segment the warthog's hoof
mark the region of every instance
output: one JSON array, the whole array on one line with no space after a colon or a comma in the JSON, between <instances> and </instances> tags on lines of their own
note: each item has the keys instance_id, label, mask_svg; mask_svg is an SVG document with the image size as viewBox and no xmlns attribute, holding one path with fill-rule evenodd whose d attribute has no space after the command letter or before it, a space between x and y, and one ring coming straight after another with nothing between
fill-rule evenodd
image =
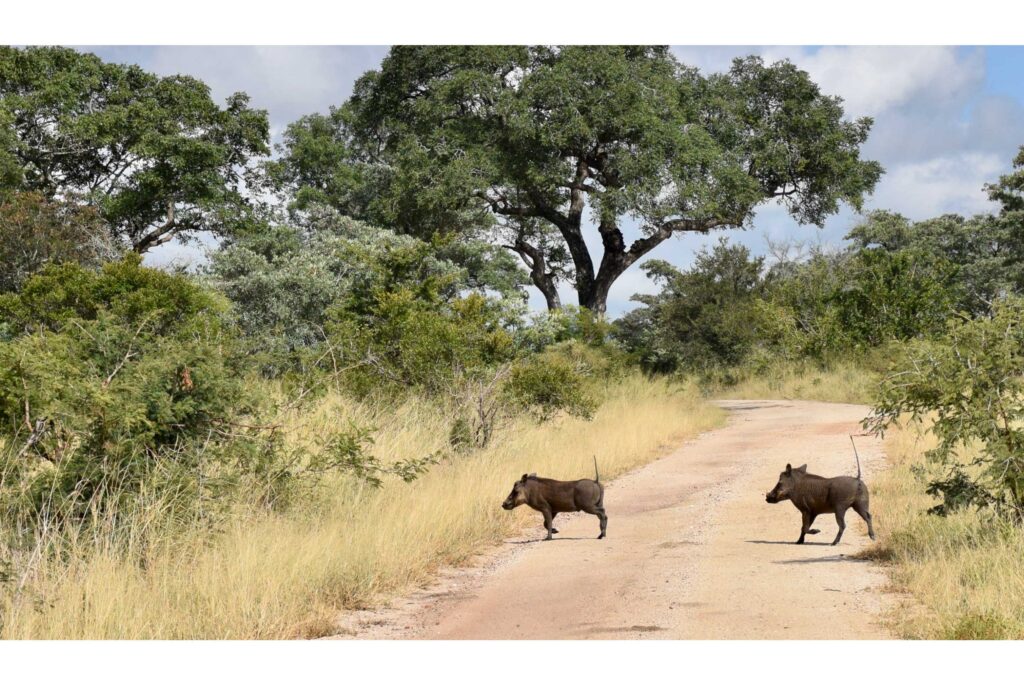
<instances>
[{"instance_id":1,"label":"warthog's hoof","mask_svg":"<svg viewBox=\"0 0 1024 683\"><path fill-rule=\"evenodd\" d=\"M820 530L816 529L810 529L805 533L810 534L816 534L820 532Z\"/></svg>"},{"instance_id":2,"label":"warthog's hoof","mask_svg":"<svg viewBox=\"0 0 1024 683\"><path fill-rule=\"evenodd\" d=\"M605 538L607 536L603 533L601 533L597 538L597 540L600 540Z\"/></svg>"},{"instance_id":3,"label":"warthog's hoof","mask_svg":"<svg viewBox=\"0 0 1024 683\"><path fill-rule=\"evenodd\" d=\"M551 531L552 534L556 534L559 533L558 529L552 528Z\"/></svg>"},{"instance_id":4,"label":"warthog's hoof","mask_svg":"<svg viewBox=\"0 0 1024 683\"><path fill-rule=\"evenodd\" d=\"M545 541L549 541L552 540L552 536L550 534L543 539L541 540Z\"/></svg>"},{"instance_id":5,"label":"warthog's hoof","mask_svg":"<svg viewBox=\"0 0 1024 683\"><path fill-rule=\"evenodd\" d=\"M797 544L804 544L804 540L802 537L795 542Z\"/></svg>"}]
</instances>

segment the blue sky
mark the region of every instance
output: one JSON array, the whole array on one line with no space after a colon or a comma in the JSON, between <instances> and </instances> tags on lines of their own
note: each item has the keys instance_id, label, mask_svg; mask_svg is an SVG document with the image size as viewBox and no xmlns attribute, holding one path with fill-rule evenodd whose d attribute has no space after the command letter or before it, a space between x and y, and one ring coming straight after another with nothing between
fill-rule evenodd
<instances>
[{"instance_id":1,"label":"blue sky","mask_svg":"<svg viewBox=\"0 0 1024 683\"><path fill-rule=\"evenodd\" d=\"M1024 47L914 47L682 46L673 49L681 60L709 72L725 70L734 56L757 53L769 60L787 58L808 71L825 92L843 97L849 116L873 116L875 123L863 156L880 161L887 171L866 208L887 208L918 219L950 212L972 214L990 209L982 187L1008 170L1019 146L1024 145ZM345 101L356 78L378 65L386 52L386 47L154 47L83 47L109 61L132 62L162 75L185 73L204 79L219 100L240 89L251 95L254 106L268 109L275 138L295 118ZM823 229L796 225L782 209L770 205L759 210L753 229L706 236L677 236L651 254L685 268L696 250L723 234L763 254L767 238L839 243L858 218L848 208L831 218ZM652 291L652 285L635 266L616 283L610 294L609 313L614 316L631 307L631 294ZM196 251L171 243L150 258L160 263L198 259ZM563 293L563 302L576 300L568 286ZM530 302L541 309L543 301L536 293ZM596 230L592 230L592 249L598 250Z\"/></svg>"}]
</instances>

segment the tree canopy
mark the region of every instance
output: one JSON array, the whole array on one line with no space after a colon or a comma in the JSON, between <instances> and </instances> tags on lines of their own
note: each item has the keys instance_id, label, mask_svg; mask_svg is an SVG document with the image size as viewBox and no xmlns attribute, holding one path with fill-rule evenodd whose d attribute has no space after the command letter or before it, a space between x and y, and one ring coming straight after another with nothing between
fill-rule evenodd
<instances>
[{"instance_id":1,"label":"tree canopy","mask_svg":"<svg viewBox=\"0 0 1024 683\"><path fill-rule=\"evenodd\" d=\"M223 108L215 104L205 83L187 76L158 77L136 66L105 63L96 56L61 47L0 48L0 188L34 190L49 198L73 199L96 207L115 237L141 253L175 237L207 231L223 235L242 231L252 222L253 207L243 193L245 175L253 160L269 152L269 125L266 111L252 109L244 92L231 95Z\"/></svg>"},{"instance_id":2,"label":"tree canopy","mask_svg":"<svg viewBox=\"0 0 1024 683\"><path fill-rule=\"evenodd\" d=\"M758 205L778 200L799 223L820 224L845 201L858 209L882 173L879 164L859 158L872 120L845 121L840 98L823 95L807 74L786 61L767 65L758 58L737 59L727 73L707 76L678 62L666 48L605 46L529 47L394 47L379 69L367 73L357 82L352 99L326 116L308 116L289 127L280 159L271 170L279 186L294 191L297 205L324 200L345 213L410 232L488 232L521 258L551 309L560 306L556 283L571 280L582 305L602 314L611 284L636 261L676 233L748 226ZM603 253L593 255L584 236L589 223L596 226ZM628 222L638 225L641 236L628 245L623 229Z\"/></svg>"}]
</instances>

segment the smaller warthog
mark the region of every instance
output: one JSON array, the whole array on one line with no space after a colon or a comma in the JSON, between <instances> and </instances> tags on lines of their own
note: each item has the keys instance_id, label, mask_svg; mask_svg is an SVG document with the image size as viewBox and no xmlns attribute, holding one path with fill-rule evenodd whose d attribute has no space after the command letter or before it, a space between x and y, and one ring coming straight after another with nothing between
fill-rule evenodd
<instances>
[{"instance_id":1,"label":"smaller warthog","mask_svg":"<svg viewBox=\"0 0 1024 683\"><path fill-rule=\"evenodd\" d=\"M600 523L600 533L598 540L606 537L607 519L603 505L603 487L600 483L595 457L595 480L583 479L571 481L562 481L538 477L534 474L525 474L514 484L511 492L501 506L506 510L511 510L521 505L525 504L542 514L547 535L544 540L552 540L552 534L559 532L553 526L554 517L559 513L581 511L598 516Z\"/></svg>"},{"instance_id":2,"label":"smaller warthog","mask_svg":"<svg viewBox=\"0 0 1024 683\"><path fill-rule=\"evenodd\" d=\"M802 544L806 534L817 534L819 530L810 528L818 514L834 513L839 529L832 545L838 544L844 532L846 511L851 507L866 521L870 539L875 539L869 507L869 492L862 480L858 457L858 473L856 478L847 476L827 478L807 473L807 464L795 469L787 463L785 471L781 473L777 484L766 496L766 501L773 504L789 499L802 514L802 528L797 544Z\"/></svg>"}]
</instances>

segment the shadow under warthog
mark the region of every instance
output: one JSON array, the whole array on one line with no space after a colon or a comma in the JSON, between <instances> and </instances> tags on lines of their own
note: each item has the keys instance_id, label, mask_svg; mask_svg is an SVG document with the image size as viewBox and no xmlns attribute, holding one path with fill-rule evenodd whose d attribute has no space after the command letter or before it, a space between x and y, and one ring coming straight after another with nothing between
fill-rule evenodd
<instances>
[{"instance_id":1,"label":"shadow under warthog","mask_svg":"<svg viewBox=\"0 0 1024 683\"><path fill-rule=\"evenodd\" d=\"M773 561L774 564L786 565L795 564L835 563L844 562L853 562L857 563L870 562L870 560L861 559L851 556L843 554L823 557L805 558Z\"/></svg>"},{"instance_id":2,"label":"shadow under warthog","mask_svg":"<svg viewBox=\"0 0 1024 683\"><path fill-rule=\"evenodd\" d=\"M518 540L509 540L503 541L507 544L515 544L515 545L539 543L546 540L561 541L579 541L592 540L593 537L566 537L560 536L557 538L541 538ZM553 529L553 532L557 533L557 529Z\"/></svg>"},{"instance_id":3,"label":"shadow under warthog","mask_svg":"<svg viewBox=\"0 0 1024 683\"><path fill-rule=\"evenodd\" d=\"M793 545L792 541L762 540L747 540L744 542L755 544L787 545ZM830 546L831 544L827 542L815 542L805 542L804 545L811 546Z\"/></svg>"}]
</instances>

